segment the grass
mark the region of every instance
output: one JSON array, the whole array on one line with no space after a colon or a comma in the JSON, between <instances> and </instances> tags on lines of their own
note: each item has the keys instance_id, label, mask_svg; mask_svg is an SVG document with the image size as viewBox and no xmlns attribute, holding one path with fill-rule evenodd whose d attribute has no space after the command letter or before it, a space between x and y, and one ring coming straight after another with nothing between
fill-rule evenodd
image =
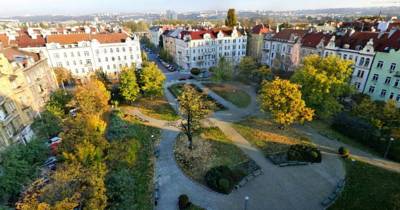
<instances>
[{"instance_id":1,"label":"grass","mask_svg":"<svg viewBox=\"0 0 400 210\"><path fill-rule=\"evenodd\" d=\"M308 123L312 128L322 135L330 139L336 140L344 143L351 146L378 156L380 156L380 154L369 147L360 143L355 140L348 137L338 132L331 128L330 123L330 122L319 120L315 120L309 123Z\"/></svg>"},{"instance_id":2,"label":"grass","mask_svg":"<svg viewBox=\"0 0 400 210\"><path fill-rule=\"evenodd\" d=\"M157 97L152 99L147 97L143 97L134 102L134 106L139 109L142 113L153 118L161 120L171 121L175 121L179 119L179 117L175 112L168 102L164 97Z\"/></svg>"},{"instance_id":3,"label":"grass","mask_svg":"<svg viewBox=\"0 0 400 210\"><path fill-rule=\"evenodd\" d=\"M217 166L224 165L232 168L241 163L248 161L249 159L238 147L231 142L219 128L213 127L211 128L204 128L199 135L194 138L193 142L194 148L192 152L188 148L188 142L186 136L183 134L179 135L175 147L174 151L177 162L186 175L187 175L198 182L205 185L204 178L207 171L212 168Z\"/></svg>"},{"instance_id":4,"label":"grass","mask_svg":"<svg viewBox=\"0 0 400 210\"><path fill-rule=\"evenodd\" d=\"M130 209L128 208L148 210L153 209L153 187L154 165L154 160L153 156L155 140L159 138L160 134L159 129L154 128L142 125L139 121L129 115L117 112L110 115L110 122L107 131L107 139L111 142L111 147L108 161L109 169L109 174L123 174L119 176L115 176L114 181L107 185L107 193L116 195L117 199L108 207L111 209ZM134 197L132 200L126 197L130 194ZM116 187L115 183L119 183L120 188ZM134 180L126 180L130 178Z\"/></svg>"},{"instance_id":5,"label":"grass","mask_svg":"<svg viewBox=\"0 0 400 210\"><path fill-rule=\"evenodd\" d=\"M240 108L244 108L248 106L251 102L251 96L244 91L238 88L231 84L221 84L205 83L204 85L223 98L228 101Z\"/></svg>"},{"instance_id":6,"label":"grass","mask_svg":"<svg viewBox=\"0 0 400 210\"><path fill-rule=\"evenodd\" d=\"M221 111L227 109L221 104L220 104L212 98L206 94L204 94L202 90L197 87L197 86L190 84L193 87L200 93L203 93L205 97L205 100L207 100L211 102L217 106L214 107L214 111ZM175 98L178 98L181 94L183 90L183 86L186 84L174 84L168 88L172 94L173 94Z\"/></svg>"},{"instance_id":7,"label":"grass","mask_svg":"<svg viewBox=\"0 0 400 210\"><path fill-rule=\"evenodd\" d=\"M302 133L293 128L289 127L284 130L279 129L277 124L267 117L261 117L257 118L255 117L253 118L249 118L243 121L234 124L234 128L245 138L252 144L259 148L266 155L287 151L291 145L303 143L311 141Z\"/></svg>"},{"instance_id":8,"label":"grass","mask_svg":"<svg viewBox=\"0 0 400 210\"><path fill-rule=\"evenodd\" d=\"M361 210L400 209L400 174L361 162L357 161L353 162L350 160L345 160L347 179L345 187L339 198L329 209L332 210L340 210L344 209Z\"/></svg>"}]
</instances>

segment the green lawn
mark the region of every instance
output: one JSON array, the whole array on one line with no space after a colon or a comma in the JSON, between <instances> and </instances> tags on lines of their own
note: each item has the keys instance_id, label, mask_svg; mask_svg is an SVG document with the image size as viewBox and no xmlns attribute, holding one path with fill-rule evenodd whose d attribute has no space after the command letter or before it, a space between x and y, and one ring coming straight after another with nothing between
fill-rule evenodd
<instances>
[{"instance_id":1,"label":"green lawn","mask_svg":"<svg viewBox=\"0 0 400 210\"><path fill-rule=\"evenodd\" d=\"M330 139L334 139L354 147L368 152L375 155L381 156L381 154L379 154L371 148L360 143L338 132L331 128L330 123L329 121L315 120L308 124L319 133L324 136Z\"/></svg>"},{"instance_id":2,"label":"green lawn","mask_svg":"<svg viewBox=\"0 0 400 210\"><path fill-rule=\"evenodd\" d=\"M223 98L228 101L240 108L244 108L248 106L251 102L251 96L244 91L238 88L231 84L223 84L205 83L204 85Z\"/></svg>"},{"instance_id":3,"label":"green lawn","mask_svg":"<svg viewBox=\"0 0 400 210\"><path fill-rule=\"evenodd\" d=\"M193 141L194 147L193 151L188 150L188 142L186 137L183 133L178 138L174 150L176 159L181 168L188 176L201 183L204 184L204 177L207 171L212 168L217 166L224 165L232 168L240 163L248 161L249 159L238 147L231 142L219 128L214 127L212 128L204 128L199 136L196 136Z\"/></svg>"},{"instance_id":4,"label":"green lawn","mask_svg":"<svg viewBox=\"0 0 400 210\"><path fill-rule=\"evenodd\" d=\"M284 130L279 129L277 124L267 117L253 117L234 124L234 128L245 138L252 144L254 145L264 152L265 156L266 155L272 154L280 152L285 152L289 149L290 145L303 143L304 142L310 142L310 140L303 134L292 127L288 127Z\"/></svg>"},{"instance_id":5,"label":"green lawn","mask_svg":"<svg viewBox=\"0 0 400 210\"><path fill-rule=\"evenodd\" d=\"M183 86L186 84L174 84L168 88L172 94L173 94L175 98L178 98L182 92ZM215 104L214 111L219 111L227 109L222 105L218 103L212 98L209 96L205 94L204 95L205 100L207 100ZM194 87L199 93L202 93L202 90L197 87L198 86L192 85L190 86Z\"/></svg>"},{"instance_id":6,"label":"green lawn","mask_svg":"<svg viewBox=\"0 0 400 210\"><path fill-rule=\"evenodd\" d=\"M347 181L344 189L337 201L328 209L333 210L342 210L346 209L357 210L396 210L400 209L400 174L357 161L353 163L351 160L345 160L346 171L347 175Z\"/></svg>"},{"instance_id":7,"label":"green lawn","mask_svg":"<svg viewBox=\"0 0 400 210\"><path fill-rule=\"evenodd\" d=\"M142 97L135 101L134 106L139 109L142 113L153 118L162 120L171 121L175 121L179 119L179 117L175 112L168 102L164 97L157 97L152 99L147 97Z\"/></svg>"},{"instance_id":8,"label":"green lawn","mask_svg":"<svg viewBox=\"0 0 400 210\"><path fill-rule=\"evenodd\" d=\"M159 129L154 128L143 125L131 116L116 112L110 116L109 125L107 129L107 138L110 142L110 148L108 152L108 158L107 163L109 167L106 184L108 197L114 198L109 202L109 209L139 209L148 210L153 209L153 189L154 161L153 154L155 141L160 137L160 133Z\"/></svg>"}]
</instances>

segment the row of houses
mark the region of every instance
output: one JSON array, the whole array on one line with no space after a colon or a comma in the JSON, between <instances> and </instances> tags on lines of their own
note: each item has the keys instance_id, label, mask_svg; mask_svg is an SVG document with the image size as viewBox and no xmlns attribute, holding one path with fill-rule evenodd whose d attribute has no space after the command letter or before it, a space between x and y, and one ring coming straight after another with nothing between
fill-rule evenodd
<instances>
[{"instance_id":1,"label":"row of houses","mask_svg":"<svg viewBox=\"0 0 400 210\"><path fill-rule=\"evenodd\" d=\"M326 57L331 55L335 55L343 59L354 61L351 83L361 93L369 94L375 100L381 100L385 101L390 99L395 100L400 104L400 30L397 28L391 28L391 30L382 32L370 31L365 32L350 30L334 33L316 32L305 30L286 29L276 33L268 33L265 35L261 63L268 65L274 68L278 68L283 71L293 71L300 64L302 59L310 54L314 54Z\"/></svg>"}]
</instances>

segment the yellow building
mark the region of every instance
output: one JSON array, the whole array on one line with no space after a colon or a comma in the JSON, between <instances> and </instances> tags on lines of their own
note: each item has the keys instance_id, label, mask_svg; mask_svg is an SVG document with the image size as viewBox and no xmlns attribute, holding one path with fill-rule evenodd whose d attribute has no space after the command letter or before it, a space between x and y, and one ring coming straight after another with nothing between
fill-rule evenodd
<instances>
[{"instance_id":1,"label":"yellow building","mask_svg":"<svg viewBox=\"0 0 400 210\"><path fill-rule=\"evenodd\" d=\"M15 48L8 48L0 50L0 150L14 143L26 143L34 136L30 126L34 118L39 115L49 98L51 92L58 88L57 80L53 71L48 65L46 59L35 53L24 52Z\"/></svg>"}]
</instances>

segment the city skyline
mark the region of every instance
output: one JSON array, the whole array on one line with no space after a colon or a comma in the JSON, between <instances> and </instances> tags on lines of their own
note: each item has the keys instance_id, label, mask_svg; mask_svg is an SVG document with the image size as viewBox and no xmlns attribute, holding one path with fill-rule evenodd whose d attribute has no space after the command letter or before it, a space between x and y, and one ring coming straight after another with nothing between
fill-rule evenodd
<instances>
[{"instance_id":1,"label":"city skyline","mask_svg":"<svg viewBox=\"0 0 400 210\"><path fill-rule=\"evenodd\" d=\"M267 1L249 0L245 1L241 0L225 0L217 1L207 0L199 1L189 0L184 2L180 0L149 0L145 2L141 0L132 1L126 0L87 0L81 1L77 4L66 0L37 0L33 5L31 0L17 0L11 1L3 2L3 6L0 10L0 16L17 16L40 15L76 15L98 13L118 13L141 12L163 12L167 9L171 9L178 12L210 10L225 10L228 8L236 8L239 10L273 10L277 11L286 10L292 10L311 9L357 7L394 6L400 6L400 1L395 0L352 0L348 1L344 0L325 1L313 0L299 0L295 2L288 0L273 0ZM167 7L159 7L161 6L169 6Z\"/></svg>"}]
</instances>

